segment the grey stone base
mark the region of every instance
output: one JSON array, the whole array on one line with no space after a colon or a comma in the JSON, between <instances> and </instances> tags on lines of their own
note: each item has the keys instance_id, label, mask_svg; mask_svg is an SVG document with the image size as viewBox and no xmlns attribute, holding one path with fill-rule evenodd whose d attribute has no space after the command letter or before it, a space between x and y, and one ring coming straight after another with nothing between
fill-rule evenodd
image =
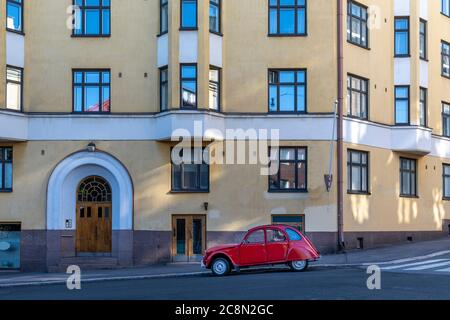
<instances>
[{"instance_id":1,"label":"grey stone base","mask_svg":"<svg viewBox=\"0 0 450 320\"><path fill-rule=\"evenodd\" d=\"M21 271L25 272L54 270L65 261L72 260L77 257L75 249L75 232L59 230L55 231L35 230L23 230L21 238ZM113 240L111 256L117 263L116 268L122 267L141 266L171 262L171 251L172 233L168 231L113 231ZM346 249L357 249L361 243L357 238L362 238L363 249L404 242L430 240L449 235L450 220L445 220L443 230L439 232L426 231L418 232L345 232L345 243ZM308 232L308 236L322 254L337 252L337 232ZM207 247L228 243L239 243L243 238L246 232L209 231L207 235Z\"/></svg>"}]
</instances>

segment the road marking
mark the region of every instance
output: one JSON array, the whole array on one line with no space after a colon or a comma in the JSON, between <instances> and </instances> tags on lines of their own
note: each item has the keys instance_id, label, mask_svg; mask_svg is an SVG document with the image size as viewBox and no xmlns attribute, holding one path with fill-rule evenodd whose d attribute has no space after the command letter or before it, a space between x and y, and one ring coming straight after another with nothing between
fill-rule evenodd
<instances>
[{"instance_id":1,"label":"road marking","mask_svg":"<svg viewBox=\"0 0 450 320\"><path fill-rule=\"evenodd\" d=\"M389 270L415 266L427 264L438 262L447 261L449 261L449 259L437 259L433 260L429 260L420 262L406 264L400 265L391 266L387 267L382 267L382 270Z\"/></svg>"},{"instance_id":2,"label":"road marking","mask_svg":"<svg viewBox=\"0 0 450 320\"><path fill-rule=\"evenodd\" d=\"M366 266L375 264L378 265L383 265L399 263L404 263L413 261L426 259L444 255L449 254L450 254L450 250L445 250L447 251L441 251L433 253L426 255L408 258L401 259L383 262L373 263L364 263L361 265Z\"/></svg>"},{"instance_id":3,"label":"road marking","mask_svg":"<svg viewBox=\"0 0 450 320\"><path fill-rule=\"evenodd\" d=\"M438 272L450 272L450 268L446 268L446 269L435 270Z\"/></svg>"},{"instance_id":4,"label":"road marking","mask_svg":"<svg viewBox=\"0 0 450 320\"><path fill-rule=\"evenodd\" d=\"M448 261L446 262L442 262L429 265L420 266L406 269L406 271L417 271L431 269L444 266L450 265L450 262Z\"/></svg>"}]
</instances>

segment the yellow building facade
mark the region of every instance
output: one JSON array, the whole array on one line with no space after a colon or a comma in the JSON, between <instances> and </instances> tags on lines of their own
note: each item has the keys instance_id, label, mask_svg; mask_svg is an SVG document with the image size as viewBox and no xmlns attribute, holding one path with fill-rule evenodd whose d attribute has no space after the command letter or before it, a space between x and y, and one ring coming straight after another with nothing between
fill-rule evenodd
<instances>
[{"instance_id":1,"label":"yellow building facade","mask_svg":"<svg viewBox=\"0 0 450 320\"><path fill-rule=\"evenodd\" d=\"M286 223L294 225L309 235L321 252L334 252L338 247L361 248L404 241L414 241L439 237L450 232L450 8L449 0L361 0L357 1L301 0L0 0L0 46L0 269L57 270L74 263L91 267L120 267L172 261L197 261L207 247L222 243L239 242L245 230L261 224ZM204 149L204 161L176 163L172 154L180 138L190 137L198 155ZM332 173L332 183L327 187L324 177ZM237 161L239 150L244 150L244 161ZM277 170L264 173L270 166ZM258 153L258 162L250 161ZM268 163L269 154L276 156Z\"/></svg>"}]
</instances>

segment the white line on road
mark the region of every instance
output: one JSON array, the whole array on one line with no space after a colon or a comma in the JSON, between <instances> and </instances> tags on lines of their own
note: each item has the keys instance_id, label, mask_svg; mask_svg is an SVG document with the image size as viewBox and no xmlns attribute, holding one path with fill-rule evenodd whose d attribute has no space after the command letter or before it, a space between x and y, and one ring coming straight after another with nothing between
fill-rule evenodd
<instances>
[{"instance_id":1,"label":"white line on road","mask_svg":"<svg viewBox=\"0 0 450 320\"><path fill-rule=\"evenodd\" d=\"M450 254L450 250L445 250L447 251L441 251L433 253L426 255L408 258L395 260L375 263L376 262L370 263L365 263L361 264L364 266L373 265L384 265L398 263L404 263L413 261L426 259L444 255L449 254Z\"/></svg>"},{"instance_id":2,"label":"white line on road","mask_svg":"<svg viewBox=\"0 0 450 320\"><path fill-rule=\"evenodd\" d=\"M382 267L382 270L389 270L403 268L408 267L412 267L414 266L427 264L444 261L449 261L449 259L436 259L434 260L429 260L420 262L405 264L392 266L386 267Z\"/></svg>"},{"instance_id":3,"label":"white line on road","mask_svg":"<svg viewBox=\"0 0 450 320\"><path fill-rule=\"evenodd\" d=\"M450 268L446 268L446 269L435 270L438 272L450 272Z\"/></svg>"},{"instance_id":4,"label":"white line on road","mask_svg":"<svg viewBox=\"0 0 450 320\"><path fill-rule=\"evenodd\" d=\"M447 262L443 262L432 264L431 264L420 266L415 267L406 269L404 270L408 271L419 271L424 270L431 269L439 267L441 267L445 266L450 265L450 263L448 260Z\"/></svg>"}]
</instances>

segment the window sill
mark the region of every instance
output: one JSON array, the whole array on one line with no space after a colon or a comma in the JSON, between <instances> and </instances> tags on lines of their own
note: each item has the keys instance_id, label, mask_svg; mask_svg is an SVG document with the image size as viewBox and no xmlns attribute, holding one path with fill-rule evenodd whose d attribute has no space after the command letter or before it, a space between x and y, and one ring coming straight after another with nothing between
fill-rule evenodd
<instances>
[{"instance_id":1,"label":"window sill","mask_svg":"<svg viewBox=\"0 0 450 320\"><path fill-rule=\"evenodd\" d=\"M450 19L450 15L445 14L444 12L440 12L442 16L443 15L445 17Z\"/></svg>"},{"instance_id":2,"label":"window sill","mask_svg":"<svg viewBox=\"0 0 450 320\"><path fill-rule=\"evenodd\" d=\"M443 197L442 200L445 201L450 201L450 197Z\"/></svg>"},{"instance_id":3,"label":"window sill","mask_svg":"<svg viewBox=\"0 0 450 320\"><path fill-rule=\"evenodd\" d=\"M6 28L6 31L9 32L24 36L25 36L25 35L24 31L21 31L12 29Z\"/></svg>"},{"instance_id":4,"label":"window sill","mask_svg":"<svg viewBox=\"0 0 450 320\"><path fill-rule=\"evenodd\" d=\"M274 38L278 37L282 38L291 37L297 38L295 37L307 37L308 35L307 33L299 34L281 34L283 33L278 34L274 34L268 33L267 36L270 37L274 37Z\"/></svg>"},{"instance_id":5,"label":"window sill","mask_svg":"<svg viewBox=\"0 0 450 320\"><path fill-rule=\"evenodd\" d=\"M283 115L283 114L287 115L292 114L290 115L295 114L302 115L307 114L307 111L270 111L269 109L268 114L270 115L279 114Z\"/></svg>"},{"instance_id":6,"label":"window sill","mask_svg":"<svg viewBox=\"0 0 450 320\"><path fill-rule=\"evenodd\" d=\"M86 112L72 111L72 114L75 115L110 115L111 113L110 111L106 112Z\"/></svg>"},{"instance_id":7,"label":"window sill","mask_svg":"<svg viewBox=\"0 0 450 320\"><path fill-rule=\"evenodd\" d=\"M271 189L273 190L268 190L269 193L301 193L305 194L308 193L308 190L281 190L283 189L279 190L275 190Z\"/></svg>"},{"instance_id":8,"label":"window sill","mask_svg":"<svg viewBox=\"0 0 450 320\"><path fill-rule=\"evenodd\" d=\"M172 190L168 193L171 194L206 194L211 192L208 190Z\"/></svg>"},{"instance_id":9,"label":"window sill","mask_svg":"<svg viewBox=\"0 0 450 320\"><path fill-rule=\"evenodd\" d=\"M365 121L370 121L368 117L360 117L348 114L347 116L348 118L360 120Z\"/></svg>"},{"instance_id":10,"label":"window sill","mask_svg":"<svg viewBox=\"0 0 450 320\"><path fill-rule=\"evenodd\" d=\"M71 37L74 38L110 38L111 36L111 34L105 35L80 35L72 34Z\"/></svg>"},{"instance_id":11,"label":"window sill","mask_svg":"<svg viewBox=\"0 0 450 320\"><path fill-rule=\"evenodd\" d=\"M371 48L368 46L366 46L353 42L352 41L347 39L347 43L348 43L355 46L360 48L362 49L369 50L370 52Z\"/></svg>"},{"instance_id":12,"label":"window sill","mask_svg":"<svg viewBox=\"0 0 450 320\"><path fill-rule=\"evenodd\" d=\"M394 58L411 58L411 55L409 54L404 54L400 55L394 55Z\"/></svg>"},{"instance_id":13,"label":"window sill","mask_svg":"<svg viewBox=\"0 0 450 320\"><path fill-rule=\"evenodd\" d=\"M180 26L179 31L198 31L198 27L181 27Z\"/></svg>"},{"instance_id":14,"label":"window sill","mask_svg":"<svg viewBox=\"0 0 450 320\"><path fill-rule=\"evenodd\" d=\"M0 110L5 111L16 113L23 113L23 109L21 108L20 110L14 109L4 108L0 108Z\"/></svg>"},{"instance_id":15,"label":"window sill","mask_svg":"<svg viewBox=\"0 0 450 320\"><path fill-rule=\"evenodd\" d=\"M441 74L441 75L443 78L450 79L450 75Z\"/></svg>"},{"instance_id":16,"label":"window sill","mask_svg":"<svg viewBox=\"0 0 450 320\"><path fill-rule=\"evenodd\" d=\"M13 190L11 189L0 189L0 194L3 193L13 193Z\"/></svg>"},{"instance_id":17,"label":"window sill","mask_svg":"<svg viewBox=\"0 0 450 320\"><path fill-rule=\"evenodd\" d=\"M395 123L394 126L399 127L404 127L411 126L410 123Z\"/></svg>"},{"instance_id":18,"label":"window sill","mask_svg":"<svg viewBox=\"0 0 450 320\"><path fill-rule=\"evenodd\" d=\"M158 34L157 35L158 38L163 36L169 33L167 32L169 31L164 31L166 32L161 32Z\"/></svg>"},{"instance_id":19,"label":"window sill","mask_svg":"<svg viewBox=\"0 0 450 320\"><path fill-rule=\"evenodd\" d=\"M223 37L223 33L219 31L219 32L211 30L208 31L212 34L214 34L218 36Z\"/></svg>"},{"instance_id":20,"label":"window sill","mask_svg":"<svg viewBox=\"0 0 450 320\"><path fill-rule=\"evenodd\" d=\"M398 197L403 198L418 199L419 199L419 196L415 195L402 195L402 194Z\"/></svg>"},{"instance_id":21,"label":"window sill","mask_svg":"<svg viewBox=\"0 0 450 320\"><path fill-rule=\"evenodd\" d=\"M425 58L419 57L420 60L425 62L429 62L428 58L426 56Z\"/></svg>"},{"instance_id":22,"label":"window sill","mask_svg":"<svg viewBox=\"0 0 450 320\"><path fill-rule=\"evenodd\" d=\"M348 189L347 194L352 195L370 196L373 195L369 192L365 192L353 191L349 191Z\"/></svg>"}]
</instances>

